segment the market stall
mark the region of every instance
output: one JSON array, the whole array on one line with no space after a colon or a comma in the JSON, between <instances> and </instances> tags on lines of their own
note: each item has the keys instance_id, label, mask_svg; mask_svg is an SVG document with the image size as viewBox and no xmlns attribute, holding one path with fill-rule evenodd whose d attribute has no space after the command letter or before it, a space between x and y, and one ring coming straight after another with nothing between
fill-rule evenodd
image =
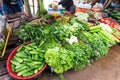
<instances>
[{"instance_id":1,"label":"market stall","mask_svg":"<svg viewBox=\"0 0 120 80\"><path fill-rule=\"evenodd\" d=\"M12 50L12 51L8 57L6 65L7 66L7 70L9 73L13 78L26 80L27 79L33 79L41 75L43 71L47 68L52 72L53 72L58 75L61 80L61 75L63 79L63 73L70 70L76 70L74 71L80 70L94 63L94 61L101 59L103 57L108 55L108 51L114 46L120 43L120 30L119 15L119 11L115 11L118 14L114 14L114 12L109 16L109 9L104 11L102 8L104 7L101 4L97 3L93 6L89 4L85 3L85 4L80 3L79 6L78 5L74 14L62 8L58 7L56 3L50 3L49 7L47 11L46 10L43 4L43 0L40 0L40 7L38 11L41 11L36 14L37 15L41 17L33 18L25 23L21 24L20 26L15 33L20 39L21 42L19 46ZM85 5L86 6L81 6L81 5Z\"/></svg>"}]
</instances>

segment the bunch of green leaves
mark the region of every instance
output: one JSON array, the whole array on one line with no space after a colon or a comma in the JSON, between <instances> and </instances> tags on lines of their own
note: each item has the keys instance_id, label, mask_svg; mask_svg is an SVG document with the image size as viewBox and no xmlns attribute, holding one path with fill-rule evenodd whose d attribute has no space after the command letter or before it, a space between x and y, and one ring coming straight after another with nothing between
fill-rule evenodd
<instances>
[{"instance_id":1,"label":"bunch of green leaves","mask_svg":"<svg viewBox=\"0 0 120 80\"><path fill-rule=\"evenodd\" d=\"M71 51L63 48L57 47L53 47L55 48L48 49L45 54L45 60L47 64L48 62L48 65L52 67L54 70L54 72L59 73L63 73L63 72L68 70L72 68L74 64L74 53Z\"/></svg>"},{"instance_id":2,"label":"bunch of green leaves","mask_svg":"<svg viewBox=\"0 0 120 80\"><path fill-rule=\"evenodd\" d=\"M18 35L20 39L22 39L25 43L27 41L39 43L38 44L45 38L45 35L42 30L42 27L40 27L36 25L28 23L29 24L25 24L21 25L16 34Z\"/></svg>"},{"instance_id":3,"label":"bunch of green leaves","mask_svg":"<svg viewBox=\"0 0 120 80\"><path fill-rule=\"evenodd\" d=\"M75 55L74 60L74 67L72 67L76 70L81 69L90 64L91 57L94 53L90 45L86 44L82 44L79 43L75 44L69 45L71 44L69 44L65 46L65 48L70 50L74 52Z\"/></svg>"},{"instance_id":4,"label":"bunch of green leaves","mask_svg":"<svg viewBox=\"0 0 120 80\"><path fill-rule=\"evenodd\" d=\"M79 26L77 26L76 22L74 25L68 24L70 23L65 24L57 23L57 24L54 28L53 30L52 28L51 34L56 37L56 39L60 40L61 41L66 41L67 38L69 38L74 35L79 35L77 34L81 31L78 30L80 30Z\"/></svg>"},{"instance_id":5,"label":"bunch of green leaves","mask_svg":"<svg viewBox=\"0 0 120 80\"><path fill-rule=\"evenodd\" d=\"M91 26L87 23L89 22L83 21L75 17L71 19L70 23L71 25L78 24L75 26L78 26L81 31L86 30L88 30L90 27Z\"/></svg>"},{"instance_id":6,"label":"bunch of green leaves","mask_svg":"<svg viewBox=\"0 0 120 80\"><path fill-rule=\"evenodd\" d=\"M42 45L40 46L45 50L46 50L50 48L59 47L61 47L61 45L58 40L57 40L52 36L46 36L46 39L44 40Z\"/></svg>"},{"instance_id":7,"label":"bunch of green leaves","mask_svg":"<svg viewBox=\"0 0 120 80\"><path fill-rule=\"evenodd\" d=\"M92 42L93 50L96 51L96 55L95 53L96 58L99 58L103 56L107 55L109 48L109 46L105 44L103 40L99 37L94 34L93 33L94 40L93 44Z\"/></svg>"},{"instance_id":8,"label":"bunch of green leaves","mask_svg":"<svg viewBox=\"0 0 120 80\"><path fill-rule=\"evenodd\" d=\"M79 35L79 39L86 43L91 45L92 49L95 51L95 55L94 56L96 59L106 55L109 49L109 46L106 44L104 42L102 38L98 36L96 36L96 33L92 34L88 32L83 32ZM82 36L81 37L81 35L82 35Z\"/></svg>"}]
</instances>

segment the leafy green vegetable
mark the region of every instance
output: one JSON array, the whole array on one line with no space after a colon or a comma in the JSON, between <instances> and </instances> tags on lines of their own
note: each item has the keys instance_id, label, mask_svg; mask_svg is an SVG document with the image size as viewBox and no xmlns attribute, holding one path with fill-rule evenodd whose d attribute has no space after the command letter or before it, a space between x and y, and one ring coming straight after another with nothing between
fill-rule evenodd
<instances>
[{"instance_id":1,"label":"leafy green vegetable","mask_svg":"<svg viewBox=\"0 0 120 80\"><path fill-rule=\"evenodd\" d=\"M82 38L80 35L79 37L82 41L86 43L91 45L92 48L95 52L95 56L94 54L95 58L99 58L107 54L109 47L107 44L105 44L102 38L98 36L95 35L97 34L92 34L88 32L83 32L82 34ZM84 35L84 36L83 37L83 35Z\"/></svg>"},{"instance_id":2,"label":"leafy green vegetable","mask_svg":"<svg viewBox=\"0 0 120 80\"><path fill-rule=\"evenodd\" d=\"M56 39L60 40L61 41L66 41L66 39L71 37L73 35L78 35L80 29L79 24L75 23L74 25L68 24L70 23L66 24L62 24L58 23L57 24L54 28L53 30L52 28L51 34L56 37Z\"/></svg>"},{"instance_id":3,"label":"leafy green vegetable","mask_svg":"<svg viewBox=\"0 0 120 80\"><path fill-rule=\"evenodd\" d=\"M63 73L63 72L68 70L72 68L74 63L74 53L73 52L63 48L57 47L53 47L55 48L49 49L47 50L45 54L45 60L48 64L50 66L54 69L54 72L59 73Z\"/></svg>"},{"instance_id":4,"label":"leafy green vegetable","mask_svg":"<svg viewBox=\"0 0 120 80\"><path fill-rule=\"evenodd\" d=\"M22 39L25 43L26 41L35 42L39 44L42 40L44 40L45 35L42 30L42 26L40 27L33 24L24 24L26 25L21 25L17 32L17 34L21 40Z\"/></svg>"},{"instance_id":5,"label":"leafy green vegetable","mask_svg":"<svg viewBox=\"0 0 120 80\"><path fill-rule=\"evenodd\" d=\"M64 47L74 52L75 55L74 60L74 67L72 67L76 70L80 69L85 67L85 66L90 64L90 61L91 59L94 55L95 54L93 50L89 44L86 44L82 42L82 44L80 43L69 45L67 45Z\"/></svg>"}]
</instances>

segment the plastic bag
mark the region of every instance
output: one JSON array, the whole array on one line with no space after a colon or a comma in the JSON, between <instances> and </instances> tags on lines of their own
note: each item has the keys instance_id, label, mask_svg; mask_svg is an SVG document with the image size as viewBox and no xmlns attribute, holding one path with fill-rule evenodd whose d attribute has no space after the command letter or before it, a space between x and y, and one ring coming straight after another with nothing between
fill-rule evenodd
<instances>
[{"instance_id":1,"label":"plastic bag","mask_svg":"<svg viewBox=\"0 0 120 80\"><path fill-rule=\"evenodd\" d=\"M103 5L99 3L97 3L92 7L95 8L99 8L103 9Z\"/></svg>"},{"instance_id":2,"label":"plastic bag","mask_svg":"<svg viewBox=\"0 0 120 80\"><path fill-rule=\"evenodd\" d=\"M3 48L5 40L5 24L6 26L5 18L4 17L0 15L0 50Z\"/></svg>"},{"instance_id":3,"label":"plastic bag","mask_svg":"<svg viewBox=\"0 0 120 80\"><path fill-rule=\"evenodd\" d=\"M92 9L90 8L92 7L91 3L86 2L88 1L82 0L81 0L78 6L80 8Z\"/></svg>"}]
</instances>

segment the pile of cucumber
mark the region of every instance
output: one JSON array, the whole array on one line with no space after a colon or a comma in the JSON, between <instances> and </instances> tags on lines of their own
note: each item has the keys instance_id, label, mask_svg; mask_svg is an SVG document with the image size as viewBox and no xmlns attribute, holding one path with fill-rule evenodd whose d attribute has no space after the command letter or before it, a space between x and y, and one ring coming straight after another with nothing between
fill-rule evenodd
<instances>
[{"instance_id":1,"label":"pile of cucumber","mask_svg":"<svg viewBox=\"0 0 120 80\"><path fill-rule=\"evenodd\" d=\"M44 58L44 50L43 52L42 48L38 47L35 43L30 43L32 44L29 44L25 46L26 45L21 45L20 49L19 47L16 54L12 59L11 62L12 72L16 72L17 74L17 76L22 76L27 77L25 76L30 76L36 73L40 70L41 70L45 63Z\"/></svg>"}]
</instances>

